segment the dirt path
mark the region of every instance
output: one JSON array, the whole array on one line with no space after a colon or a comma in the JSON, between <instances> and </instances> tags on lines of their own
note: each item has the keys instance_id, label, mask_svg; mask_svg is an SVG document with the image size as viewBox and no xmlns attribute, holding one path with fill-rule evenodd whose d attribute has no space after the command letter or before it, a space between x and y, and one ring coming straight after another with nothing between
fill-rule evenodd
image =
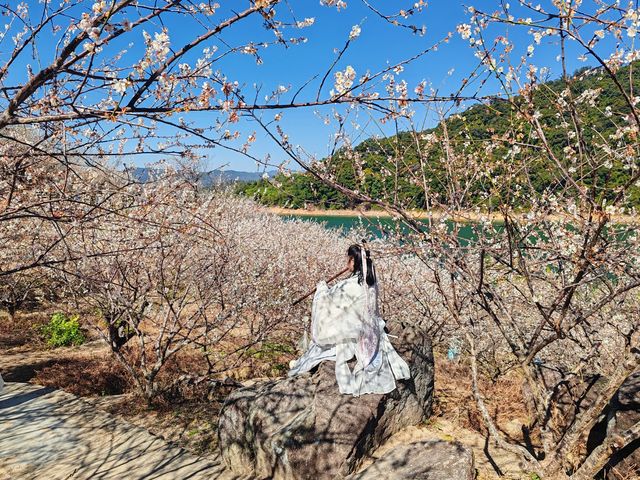
<instances>
[{"instance_id":1,"label":"dirt path","mask_svg":"<svg viewBox=\"0 0 640 480\"><path fill-rule=\"evenodd\" d=\"M7 383L0 395L0 480L37 479L93 479L97 480L118 479L132 480L137 479L233 479L216 460L199 458L152 435L145 430L115 418L73 395L35 385L22 383Z\"/></svg>"}]
</instances>

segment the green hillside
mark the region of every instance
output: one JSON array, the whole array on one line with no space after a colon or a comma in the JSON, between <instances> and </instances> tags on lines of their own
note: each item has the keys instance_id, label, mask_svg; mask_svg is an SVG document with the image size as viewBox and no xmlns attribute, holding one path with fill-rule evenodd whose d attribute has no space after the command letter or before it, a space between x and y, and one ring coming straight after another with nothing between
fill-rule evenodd
<instances>
[{"instance_id":1,"label":"green hillside","mask_svg":"<svg viewBox=\"0 0 640 480\"><path fill-rule=\"evenodd\" d=\"M425 208L424 187L428 188L430 201L449 203L453 197L464 207L482 206L487 207L503 203L525 208L532 193L569 191L572 187L561 170L569 171L579 186L587 188L598 202L611 198L618 187L624 184L637 166L637 138L626 118L631 112L615 83L601 69L582 69L574 74L568 82L557 80L539 85L531 94L533 106L527 106L524 97L516 97L512 102L498 100L476 105L462 112L448 117L445 123L425 132L405 132L393 137L365 140L351 151L343 150L324 160L326 169L339 183L373 197L395 202L407 208ZM308 173L299 173L289 176L280 175L271 181L263 180L239 186L238 191L264 204L300 208L307 206L329 209L354 208L354 201L326 186ZM535 112L543 128L549 147L562 165L562 170L552 159L530 123L518 111ZM616 77L626 90L640 80L639 64L632 64L619 70ZM633 187L625 198L625 206L640 206L640 188ZM563 107L562 92L570 91L576 102L575 110ZM445 138L449 139L449 154L443 147Z\"/></svg>"}]
</instances>

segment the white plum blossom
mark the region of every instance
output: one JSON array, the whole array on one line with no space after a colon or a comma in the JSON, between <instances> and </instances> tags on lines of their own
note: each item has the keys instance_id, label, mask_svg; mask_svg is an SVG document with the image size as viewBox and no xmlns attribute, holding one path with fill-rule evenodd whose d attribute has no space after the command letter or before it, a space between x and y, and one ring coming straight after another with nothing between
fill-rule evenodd
<instances>
[{"instance_id":1,"label":"white plum blossom","mask_svg":"<svg viewBox=\"0 0 640 480\"><path fill-rule=\"evenodd\" d=\"M595 106L595 102L599 96L602 91L601 87L596 89L587 89L580 94L576 99L576 103L586 103L590 106Z\"/></svg>"},{"instance_id":2,"label":"white plum blossom","mask_svg":"<svg viewBox=\"0 0 640 480\"><path fill-rule=\"evenodd\" d=\"M296 27L301 29L302 28L308 27L314 24L315 22L315 18L313 17L308 17L310 18L306 18L302 21L300 21L296 22Z\"/></svg>"},{"instance_id":3,"label":"white plum blossom","mask_svg":"<svg viewBox=\"0 0 640 480\"><path fill-rule=\"evenodd\" d=\"M163 32L156 32L152 41L150 34L143 30L143 34L147 48L147 55L151 58L161 61L165 60L170 50L169 48L170 40L166 30L161 31Z\"/></svg>"},{"instance_id":4,"label":"white plum blossom","mask_svg":"<svg viewBox=\"0 0 640 480\"><path fill-rule=\"evenodd\" d=\"M106 2L103 0L98 0L93 4L92 9L92 10L96 16L102 13L106 8Z\"/></svg>"},{"instance_id":5,"label":"white plum blossom","mask_svg":"<svg viewBox=\"0 0 640 480\"><path fill-rule=\"evenodd\" d=\"M353 67L349 65L343 72L339 71L335 73L335 79L334 90L330 91L332 96L337 95L342 95L346 93L352 86L354 82L356 76L356 72Z\"/></svg>"},{"instance_id":6,"label":"white plum blossom","mask_svg":"<svg viewBox=\"0 0 640 480\"><path fill-rule=\"evenodd\" d=\"M88 29L88 36L95 41L99 39L100 33L101 33L99 28L95 27Z\"/></svg>"},{"instance_id":7,"label":"white plum blossom","mask_svg":"<svg viewBox=\"0 0 640 480\"><path fill-rule=\"evenodd\" d=\"M456 27L457 32L461 35L462 38L466 40L467 38L468 40L471 35L471 29L470 25L466 24L461 24Z\"/></svg>"},{"instance_id":8,"label":"white plum blossom","mask_svg":"<svg viewBox=\"0 0 640 480\"><path fill-rule=\"evenodd\" d=\"M23 19L27 18L28 12L28 6L26 2L21 2L21 3L17 5L16 12L17 16Z\"/></svg>"},{"instance_id":9,"label":"white plum blossom","mask_svg":"<svg viewBox=\"0 0 640 480\"><path fill-rule=\"evenodd\" d=\"M82 18L78 24L78 28L86 32L88 32L91 27L92 29L93 23L91 19L91 17L86 13L82 13Z\"/></svg>"},{"instance_id":10,"label":"white plum blossom","mask_svg":"<svg viewBox=\"0 0 640 480\"><path fill-rule=\"evenodd\" d=\"M361 32L361 27L358 25L354 25L351 30L349 35L349 39L352 40L358 37L360 37L359 36Z\"/></svg>"},{"instance_id":11,"label":"white plum blossom","mask_svg":"<svg viewBox=\"0 0 640 480\"><path fill-rule=\"evenodd\" d=\"M219 3L209 4L202 2L198 5L198 10L206 15L214 15L216 11L219 7Z\"/></svg>"},{"instance_id":12,"label":"white plum blossom","mask_svg":"<svg viewBox=\"0 0 640 480\"><path fill-rule=\"evenodd\" d=\"M114 83L113 87L116 92L123 95L126 93L127 88L131 86L132 82L128 79L120 79Z\"/></svg>"},{"instance_id":13,"label":"white plum blossom","mask_svg":"<svg viewBox=\"0 0 640 480\"><path fill-rule=\"evenodd\" d=\"M248 45L247 44L244 48L243 46L242 52L245 54L249 54L252 55L257 53L257 49L252 43Z\"/></svg>"},{"instance_id":14,"label":"white plum blossom","mask_svg":"<svg viewBox=\"0 0 640 480\"><path fill-rule=\"evenodd\" d=\"M320 4L327 6L334 6L339 10L344 9L347 7L347 3L343 0L321 0Z\"/></svg>"}]
</instances>

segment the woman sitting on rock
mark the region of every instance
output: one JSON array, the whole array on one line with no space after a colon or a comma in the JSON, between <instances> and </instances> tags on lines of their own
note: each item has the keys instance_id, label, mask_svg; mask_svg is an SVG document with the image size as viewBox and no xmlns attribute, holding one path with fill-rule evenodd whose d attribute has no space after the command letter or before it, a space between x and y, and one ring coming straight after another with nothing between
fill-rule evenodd
<instances>
[{"instance_id":1,"label":"woman sitting on rock","mask_svg":"<svg viewBox=\"0 0 640 480\"><path fill-rule=\"evenodd\" d=\"M304 355L290 364L289 376L307 372L324 360L335 360L335 370L338 387L341 393L357 396L370 393L383 394L390 392L396 388L395 380L409 378L410 374L407 364L398 354L391 344L384 330L385 324L379 313L377 303L377 281L374 267L370 257L370 252L360 245L351 245L348 249L347 256L349 270L353 273L350 277L329 288L324 280L317 284L312 306L311 319L311 333L312 341ZM347 364L355 355L356 361L353 371Z\"/></svg>"}]
</instances>

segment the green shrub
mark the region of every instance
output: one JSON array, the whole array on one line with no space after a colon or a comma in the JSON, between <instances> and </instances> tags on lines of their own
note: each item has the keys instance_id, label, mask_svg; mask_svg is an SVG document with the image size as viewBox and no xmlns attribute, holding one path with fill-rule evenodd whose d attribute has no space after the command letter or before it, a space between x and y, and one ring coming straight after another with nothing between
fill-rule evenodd
<instances>
[{"instance_id":1,"label":"green shrub","mask_svg":"<svg viewBox=\"0 0 640 480\"><path fill-rule=\"evenodd\" d=\"M41 331L48 346L55 348L63 346L78 345L82 344L86 340L81 330L78 322L79 316L76 315L69 317L63 313L59 312L53 314L48 324L42 326Z\"/></svg>"}]
</instances>

